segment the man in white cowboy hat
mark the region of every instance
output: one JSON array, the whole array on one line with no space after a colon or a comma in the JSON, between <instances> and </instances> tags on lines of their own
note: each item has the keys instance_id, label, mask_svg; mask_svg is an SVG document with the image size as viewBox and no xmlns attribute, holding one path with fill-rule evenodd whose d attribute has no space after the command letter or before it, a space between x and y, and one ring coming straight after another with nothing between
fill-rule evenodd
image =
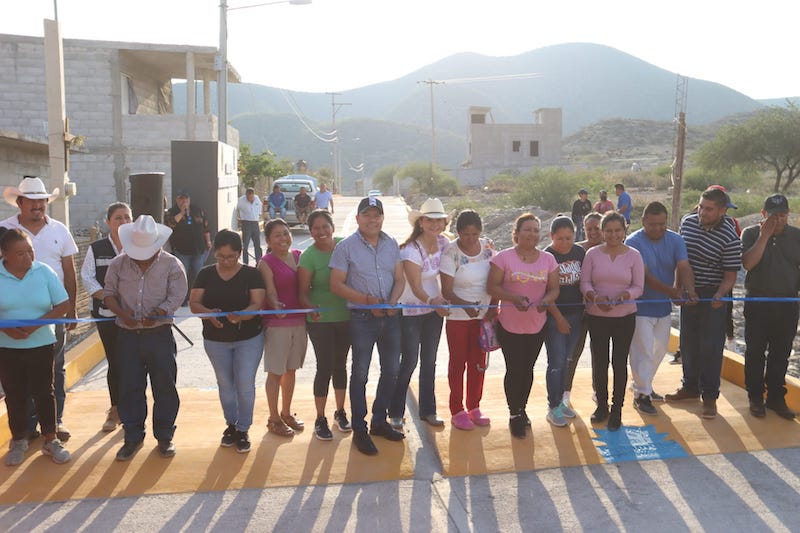
<instances>
[{"instance_id":1,"label":"man in white cowboy hat","mask_svg":"<svg viewBox=\"0 0 800 533\"><path fill-rule=\"evenodd\" d=\"M185 271L179 259L161 249L172 233L171 228L155 222L151 215L140 215L135 222L119 226L119 237L124 251L110 262L106 275L104 291L104 304L117 315L116 324L120 327L116 347L120 374L118 410L125 434L124 444L115 456L118 461L126 461L132 458L141 447L145 436L145 422L147 414L146 389L148 374L154 399L152 429L158 444L159 453L166 458L175 455L175 447L172 442L179 405L179 399L176 387L176 346L172 331L172 316L182 303L188 287Z\"/></svg>"},{"instance_id":2,"label":"man in white cowboy hat","mask_svg":"<svg viewBox=\"0 0 800 533\"><path fill-rule=\"evenodd\" d=\"M46 215L47 205L58 197L60 191L56 188L49 194L42 180L34 176L25 176L18 187L6 187L3 191L3 196L6 201L19 209L20 213L0 222L0 226L8 228L17 228L27 233L32 241L36 259L53 268L66 289L70 304L66 318L76 318L77 277L74 262L74 255L79 251L67 227L60 222ZM57 413L57 436L62 441L67 441L70 437L70 433L62 420L66 395L64 362L66 330L73 330L76 324L56 324L56 341L54 357L54 389ZM29 431L31 438L38 437L36 416L32 414ZM34 413L32 403L30 412Z\"/></svg>"}]
</instances>

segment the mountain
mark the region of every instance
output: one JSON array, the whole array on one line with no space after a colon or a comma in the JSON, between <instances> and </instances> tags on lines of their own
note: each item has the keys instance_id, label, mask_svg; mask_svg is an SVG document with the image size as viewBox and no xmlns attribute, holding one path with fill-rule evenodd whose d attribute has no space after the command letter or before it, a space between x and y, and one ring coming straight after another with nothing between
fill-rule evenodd
<instances>
[{"instance_id":1,"label":"mountain","mask_svg":"<svg viewBox=\"0 0 800 533\"><path fill-rule=\"evenodd\" d=\"M464 159L468 108L475 105L491 107L494 120L500 123L527 123L533 120L533 110L543 107L560 107L563 111L563 131L566 138L591 124L610 119L633 119L647 121L671 121L675 112L676 75L621 51L602 45L583 43L572 43L545 47L511 57L490 57L472 53L456 54L394 80L346 91L336 97L336 102L349 104L338 107L336 118L342 150L355 139L361 139L349 149L354 159L360 151L368 162L366 172L370 173L385 164L414 160L427 160L430 156L431 92L426 80L445 81L433 86L438 162L446 167L457 165ZM306 158L314 166L326 166L330 158L330 147L312 136L294 115L293 107L318 131L331 131L332 98L328 94L291 92L253 84L229 84L229 112L233 125L240 129L242 142L251 144L254 150L268 149L289 159ZM687 120L694 125L711 124L733 114L753 112L763 104L718 83L691 78L688 83ZM175 108L178 113L185 109L185 92L175 85ZM501 77L536 73L537 77L506 79Z\"/></svg>"}]
</instances>

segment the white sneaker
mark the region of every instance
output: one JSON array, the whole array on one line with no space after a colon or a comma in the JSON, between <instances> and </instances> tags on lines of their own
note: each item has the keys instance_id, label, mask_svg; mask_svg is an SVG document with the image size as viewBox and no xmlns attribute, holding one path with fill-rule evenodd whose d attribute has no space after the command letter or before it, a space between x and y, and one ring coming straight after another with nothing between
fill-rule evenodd
<instances>
[{"instance_id":1,"label":"white sneaker","mask_svg":"<svg viewBox=\"0 0 800 533\"><path fill-rule=\"evenodd\" d=\"M25 452L28 448L28 439L21 439L19 440L11 440L9 444L9 451L5 459L5 464L8 466L16 466L22 463L25 458Z\"/></svg>"},{"instance_id":2,"label":"white sneaker","mask_svg":"<svg viewBox=\"0 0 800 533\"><path fill-rule=\"evenodd\" d=\"M53 461L58 464L62 464L70 461L71 457L70 453L65 449L59 439L53 439L53 440L45 442L42 448L42 453L45 455L51 456Z\"/></svg>"}]
</instances>

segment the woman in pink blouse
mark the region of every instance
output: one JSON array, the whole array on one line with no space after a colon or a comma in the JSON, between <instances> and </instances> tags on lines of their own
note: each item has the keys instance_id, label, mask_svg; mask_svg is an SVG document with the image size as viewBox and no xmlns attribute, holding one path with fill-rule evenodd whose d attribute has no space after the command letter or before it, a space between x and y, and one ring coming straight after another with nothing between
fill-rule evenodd
<instances>
[{"instance_id":1,"label":"woman in pink blouse","mask_svg":"<svg viewBox=\"0 0 800 533\"><path fill-rule=\"evenodd\" d=\"M540 219L533 214L527 213L517 217L512 237L515 246L502 251L491 259L487 287L488 294L494 299L500 299L497 333L506 365L504 385L510 416L509 425L512 436L525 439L527 427L531 424L525 410L533 382L533 369L545 337L544 329L547 308L554 303L559 294L559 273L557 261L551 253L536 249L540 239Z\"/></svg>"},{"instance_id":2,"label":"woman in pink blouse","mask_svg":"<svg viewBox=\"0 0 800 533\"><path fill-rule=\"evenodd\" d=\"M616 431L621 425L621 414L627 381L627 362L630 345L635 328L636 306L635 299L642 295L644 283L644 266L638 251L624 244L625 232L625 219L617 212L609 212L602 218L601 225L605 243L587 251L582 267L581 278L581 290L587 303L588 324L592 351L592 372L598 407L591 416L591 422L598 423L608 419L608 430ZM613 342L611 353L611 363L613 371L613 389L611 412L608 407L609 340Z\"/></svg>"}]
</instances>

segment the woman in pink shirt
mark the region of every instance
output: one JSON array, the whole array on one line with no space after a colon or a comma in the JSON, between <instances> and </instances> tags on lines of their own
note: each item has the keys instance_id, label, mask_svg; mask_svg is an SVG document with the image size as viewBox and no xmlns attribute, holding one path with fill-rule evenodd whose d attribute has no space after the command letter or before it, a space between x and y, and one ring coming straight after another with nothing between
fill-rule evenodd
<instances>
[{"instance_id":1,"label":"woman in pink shirt","mask_svg":"<svg viewBox=\"0 0 800 533\"><path fill-rule=\"evenodd\" d=\"M639 251L624 244L626 226L623 216L615 212L609 212L602 218L601 225L605 243L587 251L582 265L581 280L581 290L587 303L588 324L592 354L592 372L598 407L591 416L591 422L598 423L608 419L608 430L616 431L621 425L621 414L627 381L627 364L630 345L635 328L636 306L635 299L642 295L644 284L644 267ZM608 407L609 340L613 341L611 360L613 372L613 385L612 404L610 414Z\"/></svg>"},{"instance_id":2,"label":"woman in pink shirt","mask_svg":"<svg viewBox=\"0 0 800 533\"><path fill-rule=\"evenodd\" d=\"M559 293L559 277L558 264L552 254L536 249L540 239L540 219L533 214L527 213L517 218L512 236L515 246L500 252L492 258L487 283L487 291L491 297L501 301L498 317L498 337L506 364L504 387L510 414L509 424L512 435L517 438L525 438L527 426L531 424L525 410L533 382L533 369L543 343L547 307L554 303Z\"/></svg>"}]
</instances>

